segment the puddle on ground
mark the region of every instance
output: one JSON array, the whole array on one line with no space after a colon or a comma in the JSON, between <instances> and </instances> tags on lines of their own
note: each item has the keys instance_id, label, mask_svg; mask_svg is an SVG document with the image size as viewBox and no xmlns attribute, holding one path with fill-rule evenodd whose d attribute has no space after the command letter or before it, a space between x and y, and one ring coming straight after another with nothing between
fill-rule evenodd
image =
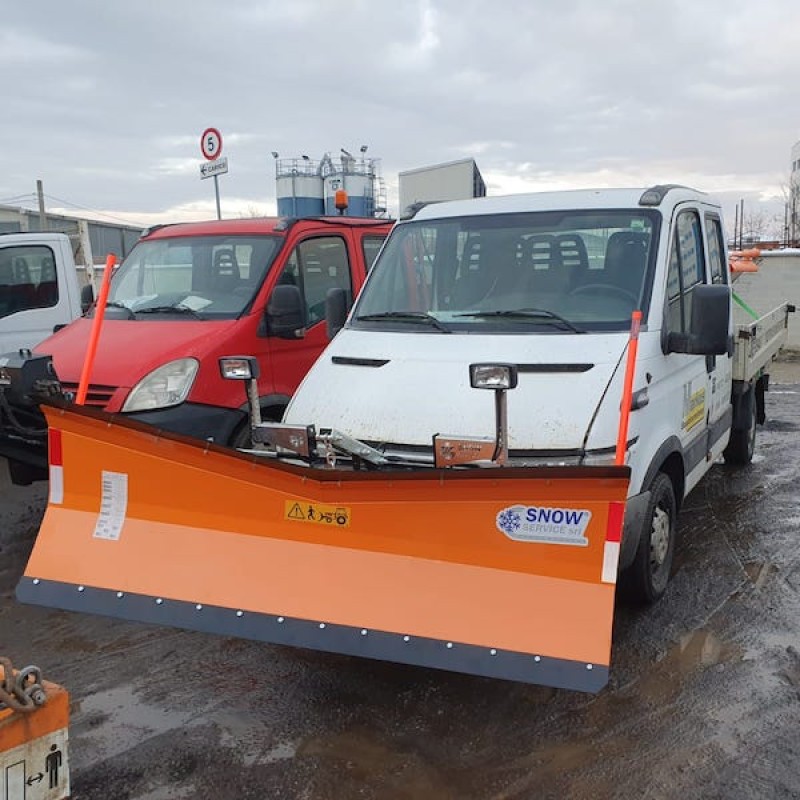
<instances>
[{"instance_id":1,"label":"puddle on ground","mask_svg":"<svg viewBox=\"0 0 800 800\"><path fill-rule=\"evenodd\" d=\"M655 663L642 664L639 679L617 692L606 692L599 695L586 707L586 715L581 724L586 734L570 741L548 744L498 767L499 771L512 775L519 772L509 790L502 797L538 796L533 793L543 785L557 784L561 779L569 786L569 797L580 798L613 796L616 784L612 776L596 769L597 765L622 758L642 747L636 733L623 729L634 724L646 708L668 709L684 690L684 684L689 676L727 662L741 659L741 649L724 641L708 630L697 630L685 635ZM612 728L615 735L607 735Z\"/></svg>"},{"instance_id":2,"label":"puddle on ground","mask_svg":"<svg viewBox=\"0 0 800 800\"><path fill-rule=\"evenodd\" d=\"M297 752L297 747L294 743L288 742L284 742L276 745L266 752L259 762L268 764L293 758Z\"/></svg>"},{"instance_id":3,"label":"puddle on ground","mask_svg":"<svg viewBox=\"0 0 800 800\"><path fill-rule=\"evenodd\" d=\"M219 745L235 752L244 767L249 767L258 764L269 764L293 758L297 751L297 745L289 740L270 745L271 731L258 719L246 713L229 713L223 710L214 713L214 722L219 731Z\"/></svg>"},{"instance_id":4,"label":"puddle on ground","mask_svg":"<svg viewBox=\"0 0 800 800\"><path fill-rule=\"evenodd\" d=\"M193 719L200 717L200 711L186 712L167 710L144 703L131 685L127 685L92 694L77 703L73 713L72 731L75 739L81 742L80 748L91 751L91 757L86 761L94 762L110 758L134 748L144 740L174 730L184 728L191 724Z\"/></svg>"},{"instance_id":5,"label":"puddle on ground","mask_svg":"<svg viewBox=\"0 0 800 800\"><path fill-rule=\"evenodd\" d=\"M752 562L744 564L744 570L748 578L754 585L756 589L762 589L772 576L778 572L778 567L768 562Z\"/></svg>"},{"instance_id":6,"label":"puddle on ground","mask_svg":"<svg viewBox=\"0 0 800 800\"><path fill-rule=\"evenodd\" d=\"M636 686L636 693L650 701L666 702L678 696L683 688L683 679L700 671L722 664L742 660L743 652L739 646L724 642L710 631L700 629L685 635L658 660L648 671L646 668Z\"/></svg>"},{"instance_id":7,"label":"puddle on ground","mask_svg":"<svg viewBox=\"0 0 800 800\"><path fill-rule=\"evenodd\" d=\"M735 654L735 648L724 643L711 632L700 630L683 636L675 650L677 656L676 660L682 673L686 674L693 671L698 667L707 667L715 665L723 661L731 660Z\"/></svg>"}]
</instances>

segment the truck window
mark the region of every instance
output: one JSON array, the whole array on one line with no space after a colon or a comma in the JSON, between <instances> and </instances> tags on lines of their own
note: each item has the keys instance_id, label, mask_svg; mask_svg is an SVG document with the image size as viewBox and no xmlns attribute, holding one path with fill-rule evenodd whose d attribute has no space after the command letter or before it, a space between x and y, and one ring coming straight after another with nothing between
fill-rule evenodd
<instances>
[{"instance_id":1,"label":"truck window","mask_svg":"<svg viewBox=\"0 0 800 800\"><path fill-rule=\"evenodd\" d=\"M727 281L727 271L725 267L725 253L721 222L719 218L711 215L706 215L706 232L708 240L708 254L711 282L717 284L725 284Z\"/></svg>"},{"instance_id":2,"label":"truck window","mask_svg":"<svg viewBox=\"0 0 800 800\"><path fill-rule=\"evenodd\" d=\"M49 247L41 245L9 247L0 249L0 318L21 311L56 306L59 299L59 294L54 253Z\"/></svg>"},{"instance_id":3,"label":"truck window","mask_svg":"<svg viewBox=\"0 0 800 800\"><path fill-rule=\"evenodd\" d=\"M669 309L669 329L674 332L687 332L691 316L691 288L705 280L705 263L700 219L696 211L682 211L677 218L670 254L667 282L667 290Z\"/></svg>"},{"instance_id":4,"label":"truck window","mask_svg":"<svg viewBox=\"0 0 800 800\"><path fill-rule=\"evenodd\" d=\"M297 245L287 261L278 283L295 285L299 287L304 300L306 315L306 325L311 326L325 318L325 301L329 290L333 288L344 288L348 294L348 300L352 302L352 286L350 262L344 238L336 236L308 238Z\"/></svg>"},{"instance_id":5,"label":"truck window","mask_svg":"<svg viewBox=\"0 0 800 800\"><path fill-rule=\"evenodd\" d=\"M364 236L362 239L362 249L366 271L368 272L372 266L385 239L385 236Z\"/></svg>"},{"instance_id":6,"label":"truck window","mask_svg":"<svg viewBox=\"0 0 800 800\"><path fill-rule=\"evenodd\" d=\"M353 324L359 325L359 316L374 317L361 323L373 328L398 326L391 316L376 321L375 316L403 312L422 312L446 324L451 331L537 331L558 333L578 328L588 330L621 330L629 328L632 310L646 310L660 215L656 211L581 210L560 212L530 212L410 221L396 226L376 262L375 273L362 292Z\"/></svg>"}]
</instances>

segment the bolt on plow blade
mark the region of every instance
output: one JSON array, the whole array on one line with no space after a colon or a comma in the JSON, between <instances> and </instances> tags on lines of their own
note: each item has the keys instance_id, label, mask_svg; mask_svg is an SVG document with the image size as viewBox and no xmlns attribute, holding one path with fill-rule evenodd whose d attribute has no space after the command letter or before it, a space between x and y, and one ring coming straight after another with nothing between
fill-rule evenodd
<instances>
[{"instance_id":1,"label":"bolt on plow blade","mask_svg":"<svg viewBox=\"0 0 800 800\"><path fill-rule=\"evenodd\" d=\"M86 409L44 407L50 428L50 501L17 595L23 602L272 642L591 692L599 691L608 681L619 541L629 478L627 467L509 468L359 472L299 467L247 456Z\"/></svg>"}]
</instances>

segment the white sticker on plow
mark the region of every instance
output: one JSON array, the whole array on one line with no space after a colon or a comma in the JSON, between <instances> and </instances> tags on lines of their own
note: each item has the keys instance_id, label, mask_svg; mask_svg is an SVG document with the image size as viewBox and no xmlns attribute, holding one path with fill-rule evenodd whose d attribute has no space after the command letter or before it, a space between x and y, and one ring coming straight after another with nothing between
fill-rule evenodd
<instances>
[{"instance_id":1,"label":"white sticker on plow","mask_svg":"<svg viewBox=\"0 0 800 800\"><path fill-rule=\"evenodd\" d=\"M126 517L128 496L128 475L123 473L102 471L102 494L100 510L93 537L116 541L120 538L121 531Z\"/></svg>"},{"instance_id":2,"label":"white sticker on plow","mask_svg":"<svg viewBox=\"0 0 800 800\"><path fill-rule=\"evenodd\" d=\"M517 505L500 510L496 518L496 527L504 534L515 541L580 546L588 546L588 540L584 535L591 518L591 512L587 510Z\"/></svg>"}]
</instances>

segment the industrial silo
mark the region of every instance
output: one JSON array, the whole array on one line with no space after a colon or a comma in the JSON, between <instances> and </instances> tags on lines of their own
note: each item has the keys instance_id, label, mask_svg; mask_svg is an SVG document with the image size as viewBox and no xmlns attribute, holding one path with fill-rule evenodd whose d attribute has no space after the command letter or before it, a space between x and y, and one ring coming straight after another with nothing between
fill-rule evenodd
<instances>
[{"instance_id":1,"label":"industrial silo","mask_svg":"<svg viewBox=\"0 0 800 800\"><path fill-rule=\"evenodd\" d=\"M348 207L344 213L348 216L370 217L374 215L376 208L375 197L376 159L356 158L343 154L339 163L333 162L333 171L324 177L325 214L335 215L339 213L334 202L337 190L344 189L348 196Z\"/></svg>"},{"instance_id":2,"label":"industrial silo","mask_svg":"<svg viewBox=\"0 0 800 800\"><path fill-rule=\"evenodd\" d=\"M380 159L366 158L364 145L359 159L342 150L342 157L335 160L326 152L319 161L306 157L279 159L275 151L277 208L279 215L293 217L327 215L334 216L340 213L336 206L336 192L344 189L348 196L348 207L343 213L348 216L372 217L386 212L385 190L383 181L379 174Z\"/></svg>"},{"instance_id":3,"label":"industrial silo","mask_svg":"<svg viewBox=\"0 0 800 800\"><path fill-rule=\"evenodd\" d=\"M276 187L278 215L292 217L319 216L325 214L324 191L324 182L320 162L306 158L289 158L276 160Z\"/></svg>"}]
</instances>

